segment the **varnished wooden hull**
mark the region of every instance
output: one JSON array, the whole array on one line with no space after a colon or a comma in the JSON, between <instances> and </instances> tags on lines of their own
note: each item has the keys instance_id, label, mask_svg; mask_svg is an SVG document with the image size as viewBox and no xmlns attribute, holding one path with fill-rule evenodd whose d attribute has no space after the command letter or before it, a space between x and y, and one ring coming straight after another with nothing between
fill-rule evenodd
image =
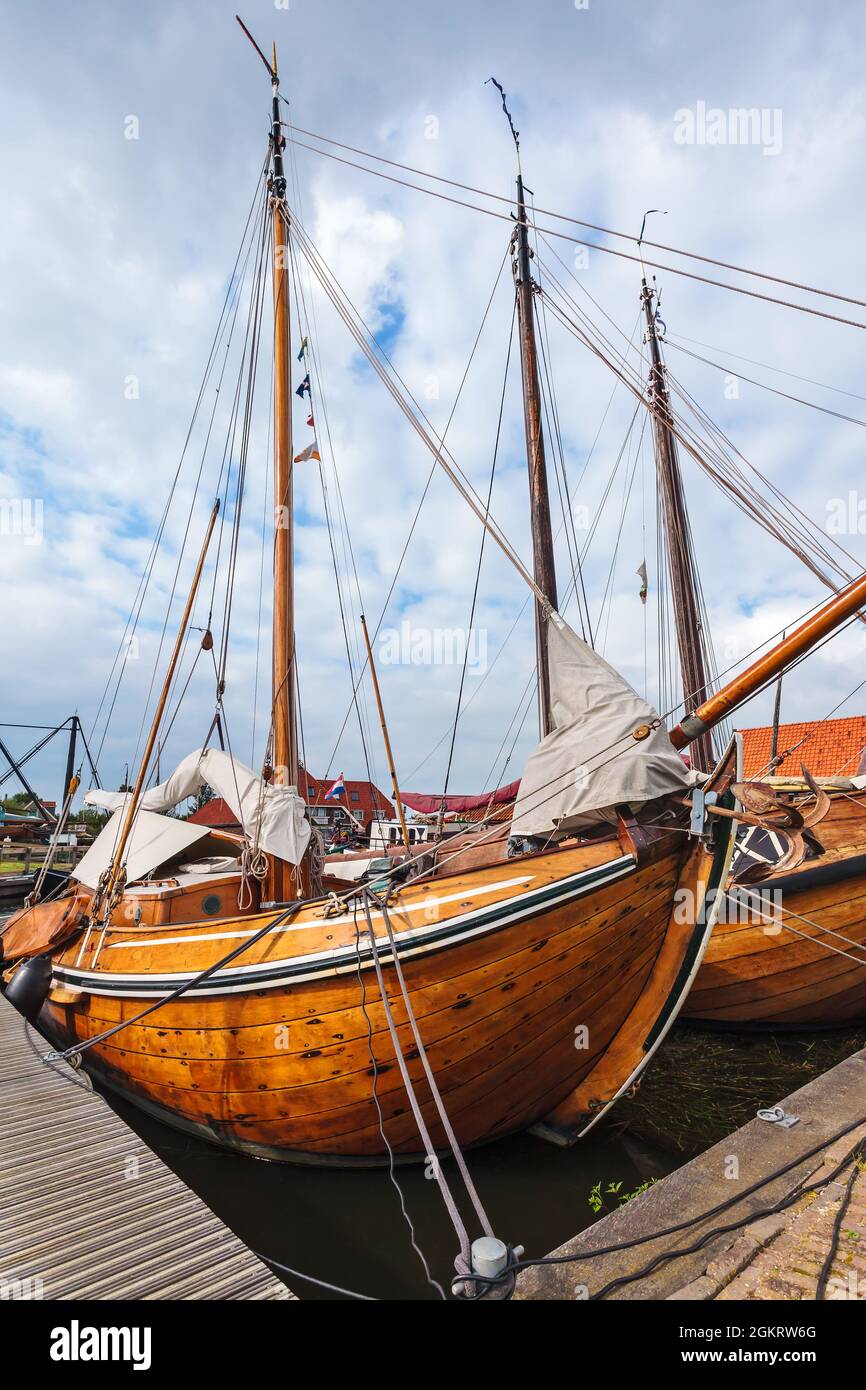
<instances>
[{"instance_id":1,"label":"varnished wooden hull","mask_svg":"<svg viewBox=\"0 0 866 1390\"><path fill-rule=\"evenodd\" d=\"M587 1124L634 1078L677 1012L705 944L708 927L675 920L674 891L685 882L701 897L709 876L722 874L721 863L679 832L659 836L649 852L625 854L616 840L514 859L397 891L390 912L410 997L425 1046L459 1142L467 1145L499 1137L546 1117L561 1131L571 1134ZM347 1163L380 1162L386 1154L377 1112L377 1098L388 1140L398 1157L420 1156L418 1135L398 1069L370 956L364 913L325 918L321 902L265 938L219 975L84 1054L92 1073L154 1113L218 1143L268 1157ZM65 1045L94 1036L216 960L267 919L259 914L229 921L111 928L99 949L96 933L57 952L52 992L40 1019L51 1035ZM393 969L385 964L385 981L400 1036L436 1147L445 1142L417 1056ZM380 949L388 950L381 918L375 924Z\"/></svg>"},{"instance_id":2,"label":"varnished wooden hull","mask_svg":"<svg viewBox=\"0 0 866 1390\"><path fill-rule=\"evenodd\" d=\"M866 807L846 795L834 794L828 815L814 830L826 853L788 873L773 874L752 889L753 894L778 894L783 913L772 921L772 896L749 920L720 921L716 924L694 986L683 1010L683 1017L738 1028L799 1028L832 1027L866 1021Z\"/></svg>"}]
</instances>

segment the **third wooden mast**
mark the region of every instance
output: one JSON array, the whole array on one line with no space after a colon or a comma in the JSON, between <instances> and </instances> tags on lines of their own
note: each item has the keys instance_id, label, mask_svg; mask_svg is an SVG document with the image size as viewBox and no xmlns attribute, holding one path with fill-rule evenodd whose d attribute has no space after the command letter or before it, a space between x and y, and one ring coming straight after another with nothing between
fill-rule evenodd
<instances>
[{"instance_id":1,"label":"third wooden mast","mask_svg":"<svg viewBox=\"0 0 866 1390\"><path fill-rule=\"evenodd\" d=\"M650 364L649 392L652 405L658 491L662 516L686 714L690 714L708 698L708 684L703 633L697 596L697 585L689 531L689 525L665 372L658 336L656 296L643 275L641 283L641 299L646 319ZM715 762L711 734L705 731L692 745L692 762L703 771L710 771Z\"/></svg>"}]
</instances>

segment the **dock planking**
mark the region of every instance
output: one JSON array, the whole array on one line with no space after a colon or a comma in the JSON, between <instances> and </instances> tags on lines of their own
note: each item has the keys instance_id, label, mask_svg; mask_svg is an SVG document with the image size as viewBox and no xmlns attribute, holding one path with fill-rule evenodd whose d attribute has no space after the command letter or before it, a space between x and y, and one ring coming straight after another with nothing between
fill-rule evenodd
<instances>
[{"instance_id":1,"label":"dock planking","mask_svg":"<svg viewBox=\"0 0 866 1390\"><path fill-rule=\"evenodd\" d=\"M90 1086L88 1079L64 1063L47 1065L40 1058L51 1046L31 1027L28 1033L23 1017L0 995L0 1297L57 1300L292 1300L295 1296L141 1140Z\"/></svg>"}]
</instances>

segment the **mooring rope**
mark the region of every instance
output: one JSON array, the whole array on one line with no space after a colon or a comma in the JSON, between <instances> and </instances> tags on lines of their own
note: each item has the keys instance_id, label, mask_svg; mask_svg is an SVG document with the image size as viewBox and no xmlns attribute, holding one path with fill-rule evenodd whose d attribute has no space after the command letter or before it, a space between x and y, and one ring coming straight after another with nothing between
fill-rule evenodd
<instances>
[{"instance_id":1,"label":"mooring rope","mask_svg":"<svg viewBox=\"0 0 866 1390\"><path fill-rule=\"evenodd\" d=\"M459 1243L460 1254L455 1264L460 1273L469 1272L471 1268L471 1244L469 1236L448 1182L436 1157L436 1151L419 1102L406 1062L386 990L380 955L370 910L370 894L366 891L362 897L377 980L390 1037L405 1091L427 1156L432 1162L434 1175Z\"/></svg>"},{"instance_id":2,"label":"mooring rope","mask_svg":"<svg viewBox=\"0 0 866 1390\"><path fill-rule=\"evenodd\" d=\"M395 937L385 896L381 898L370 888L367 895L380 907L391 950L395 971L413 1036L437 1111L468 1195L481 1225L486 1235L493 1236L494 1232L468 1170L465 1160L445 1107L419 1031L416 1018L406 985Z\"/></svg>"}]
</instances>

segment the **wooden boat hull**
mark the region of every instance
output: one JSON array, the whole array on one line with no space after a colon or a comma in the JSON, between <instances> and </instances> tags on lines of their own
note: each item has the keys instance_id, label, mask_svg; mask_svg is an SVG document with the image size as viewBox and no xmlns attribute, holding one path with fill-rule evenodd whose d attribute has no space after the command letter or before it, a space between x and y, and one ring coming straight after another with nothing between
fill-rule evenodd
<instances>
[{"instance_id":1,"label":"wooden boat hull","mask_svg":"<svg viewBox=\"0 0 866 1390\"><path fill-rule=\"evenodd\" d=\"M706 943L710 924L673 912L674 894L686 884L699 904L708 886L723 881L727 840L712 856L679 830L629 853L615 840L515 858L395 891L390 910L403 970L422 1039L457 1136L466 1146L498 1137L549 1117L558 1133L573 1137L634 1080L677 1013ZM378 1118L397 1157L424 1157L386 1023L362 910L327 917L320 901L274 929L225 970L83 1054L89 1071L144 1109L212 1141L259 1156L317 1163L381 1163L387 1154ZM96 931L56 952L53 984L40 1023L62 1046L92 1038L211 964L269 920L267 913L227 920L135 927L121 913L100 944ZM444 1142L391 965L384 964L384 978L400 1040L436 1147ZM374 916L376 938L385 960L388 947L381 916Z\"/></svg>"},{"instance_id":2,"label":"wooden boat hull","mask_svg":"<svg viewBox=\"0 0 866 1390\"><path fill-rule=\"evenodd\" d=\"M757 910L729 914L736 919L717 921L693 989L683 1010L683 1018L729 1027L789 1029L842 1026L866 1020L866 808L849 795L833 793L829 813L814 829L825 852L790 872L774 873L750 890Z\"/></svg>"}]
</instances>

